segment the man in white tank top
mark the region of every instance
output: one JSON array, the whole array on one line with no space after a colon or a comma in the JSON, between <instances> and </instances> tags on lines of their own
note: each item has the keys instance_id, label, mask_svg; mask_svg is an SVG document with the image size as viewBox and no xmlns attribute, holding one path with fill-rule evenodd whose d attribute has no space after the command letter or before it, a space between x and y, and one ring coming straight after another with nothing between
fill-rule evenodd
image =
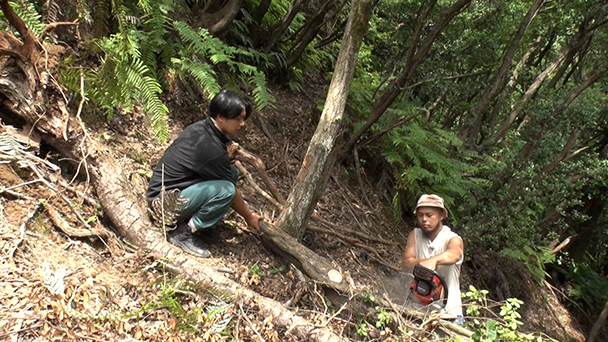
<instances>
[{"instance_id":1,"label":"man in white tank top","mask_svg":"<svg viewBox=\"0 0 608 342\"><path fill-rule=\"evenodd\" d=\"M448 289L448 301L441 318L456 319L459 324L463 313L459 280L460 268L464 258L462 239L447 226L443 225L443 221L448 215L443 199L436 195L429 195L425 194L419 198L415 212L420 228L415 228L409 235L405 251L402 257L402 268L410 272L415 265L419 264L430 269L436 270L446 281Z\"/></svg>"}]
</instances>

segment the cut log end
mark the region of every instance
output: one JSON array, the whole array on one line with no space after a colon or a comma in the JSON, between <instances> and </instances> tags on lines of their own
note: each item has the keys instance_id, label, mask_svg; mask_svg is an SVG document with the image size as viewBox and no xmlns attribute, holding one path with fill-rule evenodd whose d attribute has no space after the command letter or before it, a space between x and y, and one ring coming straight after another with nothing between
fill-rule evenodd
<instances>
[{"instance_id":1,"label":"cut log end","mask_svg":"<svg viewBox=\"0 0 608 342\"><path fill-rule=\"evenodd\" d=\"M338 270L332 269L330 270L329 270L327 275L330 280L335 283L341 283L343 279L343 277L341 273Z\"/></svg>"}]
</instances>

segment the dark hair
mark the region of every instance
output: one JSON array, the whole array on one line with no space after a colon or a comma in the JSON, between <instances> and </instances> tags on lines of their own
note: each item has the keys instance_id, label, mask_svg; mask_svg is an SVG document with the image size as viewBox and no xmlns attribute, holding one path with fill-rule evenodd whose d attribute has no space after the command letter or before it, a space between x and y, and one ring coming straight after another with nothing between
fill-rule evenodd
<instances>
[{"instance_id":1,"label":"dark hair","mask_svg":"<svg viewBox=\"0 0 608 342\"><path fill-rule=\"evenodd\" d=\"M210 117L215 119L218 114L227 119L235 119L240 115L243 109L245 109L246 115L246 120L249 116L251 111L251 105L242 95L236 92L224 89L215 96L210 103L208 111Z\"/></svg>"}]
</instances>

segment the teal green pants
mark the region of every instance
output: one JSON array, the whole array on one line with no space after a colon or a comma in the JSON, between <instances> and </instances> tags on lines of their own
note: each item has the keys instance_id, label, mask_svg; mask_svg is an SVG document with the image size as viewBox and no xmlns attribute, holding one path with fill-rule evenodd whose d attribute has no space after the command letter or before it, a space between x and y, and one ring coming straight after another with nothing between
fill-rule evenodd
<instances>
[{"instance_id":1,"label":"teal green pants","mask_svg":"<svg viewBox=\"0 0 608 342\"><path fill-rule=\"evenodd\" d=\"M180 197L187 201L182 208L178 220L182 222L187 222L191 220L197 230L209 229L220 221L230 208L234 200L236 193L236 188L234 183L230 181L220 180L201 182L193 185L181 191ZM238 171L234 165L231 165L232 172L235 183L238 178Z\"/></svg>"}]
</instances>

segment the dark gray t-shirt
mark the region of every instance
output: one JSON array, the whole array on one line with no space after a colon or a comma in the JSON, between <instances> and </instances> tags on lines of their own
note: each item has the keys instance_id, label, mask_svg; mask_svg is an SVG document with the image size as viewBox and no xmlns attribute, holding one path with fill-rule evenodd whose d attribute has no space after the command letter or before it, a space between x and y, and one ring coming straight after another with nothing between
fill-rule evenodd
<instances>
[{"instance_id":1,"label":"dark gray t-shirt","mask_svg":"<svg viewBox=\"0 0 608 342\"><path fill-rule=\"evenodd\" d=\"M226 146L231 142L215 125L209 117L188 126L169 147L155 168L146 195L147 201L151 201L160 194L161 186L161 179L164 183L165 190L168 191L176 188L182 190L196 183L213 180L225 180L234 182ZM164 178L163 175L162 164L164 167Z\"/></svg>"}]
</instances>

